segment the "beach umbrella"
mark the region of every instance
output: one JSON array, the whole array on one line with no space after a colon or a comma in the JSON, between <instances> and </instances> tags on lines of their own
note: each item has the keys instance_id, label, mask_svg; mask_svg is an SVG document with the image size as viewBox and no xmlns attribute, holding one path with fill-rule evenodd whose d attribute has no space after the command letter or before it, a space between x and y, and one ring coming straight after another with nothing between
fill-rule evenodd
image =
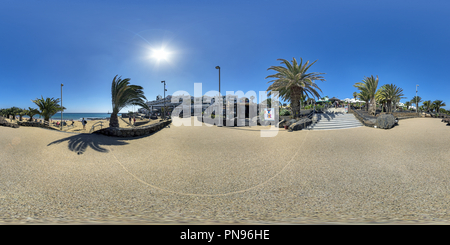
<instances>
[{"instance_id":1,"label":"beach umbrella","mask_svg":"<svg viewBox=\"0 0 450 245\"><path fill-rule=\"evenodd\" d=\"M330 101L334 101L332 102L336 101L340 101L340 99L334 97L330 99L328 100Z\"/></svg>"}]
</instances>

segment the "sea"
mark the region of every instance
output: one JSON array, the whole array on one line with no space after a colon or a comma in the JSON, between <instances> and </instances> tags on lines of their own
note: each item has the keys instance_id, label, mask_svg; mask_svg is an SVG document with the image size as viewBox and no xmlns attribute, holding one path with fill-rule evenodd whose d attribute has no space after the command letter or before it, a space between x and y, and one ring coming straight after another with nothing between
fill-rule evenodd
<instances>
[{"instance_id":1,"label":"sea","mask_svg":"<svg viewBox=\"0 0 450 245\"><path fill-rule=\"evenodd\" d=\"M62 118L64 120L71 120L73 119L75 121L80 120L85 117L85 120L92 120L97 119L95 120L110 118L111 114L107 113L63 113ZM56 120L61 120L61 113L57 113L51 117L51 119ZM35 119L40 119L39 115L36 115L32 117ZM30 118L27 116L22 116L25 118ZM121 116L121 113L119 113L118 116Z\"/></svg>"}]
</instances>

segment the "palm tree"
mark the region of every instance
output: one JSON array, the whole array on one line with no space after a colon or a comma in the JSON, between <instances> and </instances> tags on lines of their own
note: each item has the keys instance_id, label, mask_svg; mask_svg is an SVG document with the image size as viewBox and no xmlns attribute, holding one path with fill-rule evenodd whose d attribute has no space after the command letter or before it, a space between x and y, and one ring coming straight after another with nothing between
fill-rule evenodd
<instances>
[{"instance_id":1,"label":"palm tree","mask_svg":"<svg viewBox=\"0 0 450 245\"><path fill-rule=\"evenodd\" d=\"M426 100L428 101L423 101L422 105L424 106L425 111L429 112L432 106L432 104L431 100Z\"/></svg>"},{"instance_id":2,"label":"palm tree","mask_svg":"<svg viewBox=\"0 0 450 245\"><path fill-rule=\"evenodd\" d=\"M422 102L422 98L419 96L414 96L410 102L411 102L411 103L416 105L416 111L419 107L418 106L418 103Z\"/></svg>"},{"instance_id":3,"label":"palm tree","mask_svg":"<svg viewBox=\"0 0 450 245\"><path fill-rule=\"evenodd\" d=\"M384 91L384 87L383 86L379 89L378 89L375 95L375 99L378 105L379 104L381 108L382 113L383 112L387 110L386 109L387 100L383 97L382 92Z\"/></svg>"},{"instance_id":4,"label":"palm tree","mask_svg":"<svg viewBox=\"0 0 450 245\"><path fill-rule=\"evenodd\" d=\"M267 108L271 108L272 106L272 99L270 98L268 98L261 103L261 104L266 103Z\"/></svg>"},{"instance_id":5,"label":"palm tree","mask_svg":"<svg viewBox=\"0 0 450 245\"><path fill-rule=\"evenodd\" d=\"M59 103L59 98L56 99L52 98L48 98L44 99L41 95L41 99L38 98L34 100L30 100L38 106L39 114L44 117L44 120L47 121L55 114L63 109L67 109L63 107L61 110L61 107Z\"/></svg>"},{"instance_id":6,"label":"palm tree","mask_svg":"<svg viewBox=\"0 0 450 245\"><path fill-rule=\"evenodd\" d=\"M400 88L393 84L385 84L377 91L376 96L383 104L387 105L387 112L392 112L392 104L394 101L394 104L401 99L404 94L402 93L403 89Z\"/></svg>"},{"instance_id":7,"label":"palm tree","mask_svg":"<svg viewBox=\"0 0 450 245\"><path fill-rule=\"evenodd\" d=\"M353 86L355 87L361 92L357 94L359 97L366 102L366 110L368 110L370 105L371 108L376 108L376 101L375 96L377 91L378 81L378 75L375 80L372 74L371 77L365 77L362 81L362 82L357 83Z\"/></svg>"},{"instance_id":8,"label":"palm tree","mask_svg":"<svg viewBox=\"0 0 450 245\"><path fill-rule=\"evenodd\" d=\"M37 115L38 113L39 115L39 110L38 110L34 108L28 107L27 113L26 115L30 117L29 121L32 121L33 120L33 116Z\"/></svg>"},{"instance_id":9,"label":"palm tree","mask_svg":"<svg viewBox=\"0 0 450 245\"><path fill-rule=\"evenodd\" d=\"M362 92L358 93L358 96L357 96L359 100L364 101L366 106L365 107L366 112L368 110L367 106L370 100L370 97L368 93L366 92L368 91L360 91ZM362 106L361 103L360 106Z\"/></svg>"},{"instance_id":10,"label":"palm tree","mask_svg":"<svg viewBox=\"0 0 450 245\"><path fill-rule=\"evenodd\" d=\"M404 104L407 108L408 111L411 104L410 101L406 101Z\"/></svg>"},{"instance_id":11,"label":"palm tree","mask_svg":"<svg viewBox=\"0 0 450 245\"><path fill-rule=\"evenodd\" d=\"M440 112L440 108L444 106L446 106L446 104L441 100L436 100L431 104L433 104L436 112L438 113Z\"/></svg>"},{"instance_id":12,"label":"palm tree","mask_svg":"<svg viewBox=\"0 0 450 245\"><path fill-rule=\"evenodd\" d=\"M321 81L326 81L321 75L326 73L311 72L313 73L307 73L308 70L317 60L308 65L309 61L304 64L302 58L299 65L294 57L291 64L288 60L283 59L279 59L285 66L272 66L267 70L273 70L278 73L265 77L268 78L275 78L267 83L274 83L268 87L267 91L269 91L268 95L270 96L274 91L278 91L278 95L284 100L289 100L291 103L293 111L293 116L297 119L300 115L300 101L303 95L320 98L318 91L322 92L315 82L316 80Z\"/></svg>"},{"instance_id":13,"label":"palm tree","mask_svg":"<svg viewBox=\"0 0 450 245\"><path fill-rule=\"evenodd\" d=\"M20 119L18 120L22 121L23 116L28 114L28 110L26 109L21 109L21 112L20 110L19 115Z\"/></svg>"},{"instance_id":14,"label":"palm tree","mask_svg":"<svg viewBox=\"0 0 450 245\"><path fill-rule=\"evenodd\" d=\"M15 120L17 115L21 115L20 114L22 110L23 109L21 109L17 107L11 107L9 112L10 114L8 115L12 115L14 120Z\"/></svg>"},{"instance_id":15,"label":"palm tree","mask_svg":"<svg viewBox=\"0 0 450 245\"><path fill-rule=\"evenodd\" d=\"M111 114L110 122L109 127L119 127L119 123L117 114L118 114L120 110L127 106L132 105L136 105L141 106L148 110L150 110L148 106L145 102L146 99L144 95L143 88L137 85L129 85L130 78L122 79L117 75L113 78L111 87L112 103L112 108L113 110Z\"/></svg>"},{"instance_id":16,"label":"palm tree","mask_svg":"<svg viewBox=\"0 0 450 245\"><path fill-rule=\"evenodd\" d=\"M11 112L11 108L5 108L7 109L2 109L1 111L1 115L6 118L10 118L8 117L12 114Z\"/></svg>"}]
</instances>

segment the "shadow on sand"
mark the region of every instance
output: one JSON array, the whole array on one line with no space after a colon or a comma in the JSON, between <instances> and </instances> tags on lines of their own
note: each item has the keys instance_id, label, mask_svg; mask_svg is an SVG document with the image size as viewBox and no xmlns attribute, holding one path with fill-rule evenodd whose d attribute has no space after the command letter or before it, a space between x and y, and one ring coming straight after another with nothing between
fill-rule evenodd
<instances>
[{"instance_id":1,"label":"shadow on sand","mask_svg":"<svg viewBox=\"0 0 450 245\"><path fill-rule=\"evenodd\" d=\"M65 142L68 142L68 149L78 154L79 155L84 153L88 147L89 147L98 152L104 153L108 153L110 151L101 146L121 145L125 145L130 144L126 141L141 139L150 136L159 132L158 131L151 134L142 136L132 137L119 137L107 136L99 134L88 134L86 133L78 134L58 140L52 142L47 145L48 146Z\"/></svg>"},{"instance_id":2,"label":"shadow on sand","mask_svg":"<svg viewBox=\"0 0 450 245\"><path fill-rule=\"evenodd\" d=\"M59 144L67 141L69 150L73 151L79 155L84 153L89 146L96 151L108 154L109 150L102 147L108 145L124 145L129 144L117 138L109 137L101 135L85 134L77 134L72 136L51 142L46 146L50 146L54 144Z\"/></svg>"}]
</instances>

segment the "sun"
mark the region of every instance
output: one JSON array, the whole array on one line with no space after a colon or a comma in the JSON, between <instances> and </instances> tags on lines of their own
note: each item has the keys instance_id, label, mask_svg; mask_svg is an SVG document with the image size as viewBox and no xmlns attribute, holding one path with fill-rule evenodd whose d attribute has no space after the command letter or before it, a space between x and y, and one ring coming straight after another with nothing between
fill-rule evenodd
<instances>
[{"instance_id":1,"label":"sun","mask_svg":"<svg viewBox=\"0 0 450 245\"><path fill-rule=\"evenodd\" d=\"M158 49L160 50L153 50L153 54L152 57L156 58L158 60L167 60L167 59L169 55L169 53L163 49Z\"/></svg>"}]
</instances>

